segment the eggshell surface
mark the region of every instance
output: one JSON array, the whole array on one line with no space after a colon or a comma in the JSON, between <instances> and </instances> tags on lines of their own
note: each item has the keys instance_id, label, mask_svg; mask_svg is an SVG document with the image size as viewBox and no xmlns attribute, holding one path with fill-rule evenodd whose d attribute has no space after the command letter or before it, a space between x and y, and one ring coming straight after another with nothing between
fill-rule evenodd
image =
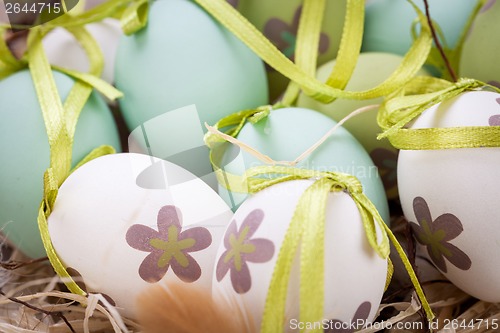
<instances>
[{"instance_id":1,"label":"eggshell surface","mask_svg":"<svg viewBox=\"0 0 500 333\"><path fill-rule=\"evenodd\" d=\"M246 200L236 212L218 251L213 284L214 295L238 304L249 311L249 317L253 319L256 328L260 326L267 294L274 268L287 230L301 195L314 182L310 180L297 180L277 184L260 191ZM348 194L342 192L329 194L327 201L324 237L325 246L324 271L324 291L325 295L324 312L324 319L345 322L361 320L365 323L373 319L384 291L387 269L387 262L376 254L368 243L357 207ZM300 250L298 250L292 266L287 295L285 328L288 332L299 318Z\"/></svg>"},{"instance_id":2,"label":"eggshell surface","mask_svg":"<svg viewBox=\"0 0 500 333\"><path fill-rule=\"evenodd\" d=\"M378 51L398 54L403 55L408 51L412 43L411 27L414 20L418 18L417 13L409 2L397 0L372 0L366 6L365 21L362 51ZM429 0L429 8L432 19L438 24L444 35L447 44L451 49L455 46L466 23L476 3L475 1L465 0ZM416 1L415 4L425 14L424 1Z\"/></svg>"},{"instance_id":3,"label":"eggshell surface","mask_svg":"<svg viewBox=\"0 0 500 333\"><path fill-rule=\"evenodd\" d=\"M454 149L411 151L400 151L398 165L398 179L401 202L404 213L414 229L417 240L425 249L429 257L440 271L458 287L475 297L488 302L500 302L500 288L497 282L500 278L499 261L498 256L492 256L500 243L500 233L498 229L497 199L500 182L497 171L500 163L500 148L461 148ZM411 128L442 128L466 126L500 126L500 94L486 91L474 91L465 93L434 106L425 111L413 124Z\"/></svg>"},{"instance_id":4,"label":"eggshell surface","mask_svg":"<svg viewBox=\"0 0 500 333\"><path fill-rule=\"evenodd\" d=\"M116 60L116 85L126 95L120 102L126 122L132 130L152 118L177 108L193 104L197 107L202 125L206 122L213 124L221 118L234 112L267 104L267 88L263 63L254 53L228 31L217 23L195 3L185 0L159 0L151 4L147 26L130 36L124 36L120 42Z\"/></svg>"},{"instance_id":5,"label":"eggshell surface","mask_svg":"<svg viewBox=\"0 0 500 333\"><path fill-rule=\"evenodd\" d=\"M461 76L473 78L477 79L495 86L500 87L500 66L496 55L500 52L500 43L497 33L500 29L500 2L495 0L491 0L486 2L475 19L464 43L460 63L460 68L459 72Z\"/></svg>"},{"instance_id":6,"label":"eggshell surface","mask_svg":"<svg viewBox=\"0 0 500 333\"><path fill-rule=\"evenodd\" d=\"M73 173L61 186L53 211L48 220L50 235L56 251L65 266L77 271L90 292L105 294L114 301L122 314L128 317L135 317L137 295L153 284L190 283L194 286L210 288L215 254L224 231L233 214L219 196L202 181L187 171L171 163L145 155L128 153L101 157L86 164Z\"/></svg>"}]
</instances>

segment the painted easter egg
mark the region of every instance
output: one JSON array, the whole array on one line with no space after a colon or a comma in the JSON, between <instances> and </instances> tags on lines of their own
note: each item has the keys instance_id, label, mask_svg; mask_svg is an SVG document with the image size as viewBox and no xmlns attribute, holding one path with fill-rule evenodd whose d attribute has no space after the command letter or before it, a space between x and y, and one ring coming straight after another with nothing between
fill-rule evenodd
<instances>
[{"instance_id":1,"label":"painted easter egg","mask_svg":"<svg viewBox=\"0 0 500 333\"><path fill-rule=\"evenodd\" d=\"M129 129L134 130L148 121L155 122L170 111L194 104L197 110L196 126L201 127L201 134L205 131L204 123L214 124L223 117L235 112L267 104L267 85L263 62L247 47L218 23L195 3L187 0L159 0L151 4L147 26L133 35L122 37L116 57L116 86L126 95L120 101L121 110ZM181 166L200 177L212 172L206 147L202 154L193 153L191 162ZM156 140L161 141L163 147L175 150L181 140L170 131L161 130L156 133ZM153 154L158 157L170 160L167 156ZM203 141L202 134L193 140ZM143 152L147 152L149 147L143 146Z\"/></svg>"},{"instance_id":2,"label":"painted easter egg","mask_svg":"<svg viewBox=\"0 0 500 333\"><path fill-rule=\"evenodd\" d=\"M407 52L412 43L411 25L418 16L414 9L408 1L392 0L372 0L366 5L365 20L362 51L377 51L393 53L403 55ZM446 44L451 48L455 46L466 23L476 3L475 1L465 0L429 0L429 8L432 19L438 24L444 35ZM425 9L423 1L416 1L415 3L425 14Z\"/></svg>"},{"instance_id":3,"label":"painted easter egg","mask_svg":"<svg viewBox=\"0 0 500 333\"><path fill-rule=\"evenodd\" d=\"M3 154L0 166L0 223L2 231L13 244L27 255L34 258L46 256L41 240L37 223L38 210L43 196L43 174L49 166L50 154L48 139L41 110L29 71L23 70L0 81L0 93L2 120L0 124L0 148ZM77 125L74 141L72 165L76 164L96 147L105 144L110 145L119 150L120 144L117 129L110 111L101 97L97 93L92 93L82 111ZM52 72L61 97L64 101L69 93L74 81L65 75L57 72Z\"/></svg>"},{"instance_id":4,"label":"painted easter egg","mask_svg":"<svg viewBox=\"0 0 500 333\"><path fill-rule=\"evenodd\" d=\"M500 45L496 33L500 28L500 3L496 0L488 0L476 17L474 22L464 43L461 58L459 72L461 76L474 78L493 85L500 87L500 67L496 56L500 50Z\"/></svg>"},{"instance_id":5,"label":"painted easter egg","mask_svg":"<svg viewBox=\"0 0 500 333\"><path fill-rule=\"evenodd\" d=\"M408 151L400 151L398 166L398 183L401 202L405 217L411 223L417 239L437 268L458 287L475 297L488 302L500 302L500 287L497 282L500 278L499 258L490 254L500 243L500 233L498 229L497 198L500 185L500 178L497 173L500 162L500 148L462 148L456 149ZM411 128L444 128L466 126L500 126L500 94L486 91L474 91L465 93L434 106L425 111L413 124Z\"/></svg>"},{"instance_id":6,"label":"painted easter egg","mask_svg":"<svg viewBox=\"0 0 500 333\"><path fill-rule=\"evenodd\" d=\"M331 129L335 126L336 122L327 116L313 110L302 108L282 108L271 111L268 117L255 124L246 123L236 138L277 161L292 161L313 145ZM340 127L316 150L306 158L297 164L298 168L348 173L355 176L361 181L365 193L374 203L384 220L388 222L389 215L386 195L377 168L359 142L345 129ZM231 174L242 175L245 170L263 164L260 160L235 146L229 146L225 156L231 157L231 161L222 160L221 164L226 172ZM224 199L233 206L239 205L245 198L244 194L227 191L222 183L219 192Z\"/></svg>"},{"instance_id":7,"label":"painted easter egg","mask_svg":"<svg viewBox=\"0 0 500 333\"><path fill-rule=\"evenodd\" d=\"M272 1L262 0L240 0L236 2L238 10L278 48L283 53L289 58L293 60L295 55L295 50L298 27L302 8L302 0L276 0ZM319 43L318 65L320 65L335 58L338 50L342 33L344 18L346 11L346 5L345 1L327 1L326 4ZM268 67L268 74L271 101L277 98L284 90L289 80L272 68Z\"/></svg>"},{"instance_id":8,"label":"painted easter egg","mask_svg":"<svg viewBox=\"0 0 500 333\"><path fill-rule=\"evenodd\" d=\"M89 71L89 61L83 49L78 43L76 39L66 30L62 28L56 28L46 35L43 40L43 45L50 63L57 66L74 70L85 72ZM112 19L106 19L100 22L92 23L85 26L88 31L96 40L104 57L104 67L101 77L109 83L114 83L114 62L119 40L122 33L118 20Z\"/></svg>"},{"instance_id":9,"label":"painted easter egg","mask_svg":"<svg viewBox=\"0 0 500 333\"><path fill-rule=\"evenodd\" d=\"M52 212L48 220L50 234L55 250L65 266L77 271L89 292L102 293L112 300L125 316L134 317L136 309L136 296L149 286L156 283L183 282L196 286L210 288L212 281L212 272L218 244L233 214L224 202L209 186L192 174L172 163L145 155L128 153L103 156L87 163L71 174L61 187Z\"/></svg>"},{"instance_id":10,"label":"painted easter egg","mask_svg":"<svg viewBox=\"0 0 500 333\"><path fill-rule=\"evenodd\" d=\"M373 110L366 113L359 115L342 125L359 141L370 155L373 161L378 168L389 199L397 197L397 175L396 167L398 151L386 140L376 140L377 135L382 131L377 123L377 110ZM356 68L345 90L352 91L362 91L370 89L380 84L392 74L398 67L402 61L402 56L386 53L369 52L360 54ZM335 120L339 121L356 109L370 105L383 103L381 98L366 100L353 100L339 99L329 104L323 104L301 93L297 103L298 106L313 109L329 116ZM325 82L329 76L336 62L331 61L318 68L317 75L318 80ZM427 73L422 70L421 74Z\"/></svg>"},{"instance_id":11,"label":"painted easter egg","mask_svg":"<svg viewBox=\"0 0 500 333\"><path fill-rule=\"evenodd\" d=\"M301 195L314 182L311 180L296 180L277 184L263 190L248 198L235 213L234 217L227 229L218 251L213 282L213 295L226 300L231 304L238 304L245 308L255 327L260 327L269 286L285 235ZM387 268L387 261L379 257L368 243L358 209L350 196L342 191L328 194L324 238L325 249L324 272L324 324L322 328L334 330L339 323L354 322L368 323L373 319L381 300L386 280ZM292 265L287 295L285 328L288 332L310 323L299 322L300 251L296 255Z\"/></svg>"},{"instance_id":12,"label":"painted easter egg","mask_svg":"<svg viewBox=\"0 0 500 333\"><path fill-rule=\"evenodd\" d=\"M116 85L126 95L120 102L126 121L130 128L136 128L147 120L174 109L188 105L195 104L199 112L201 123L213 124L226 115L238 111L259 106L267 103L267 92L263 63L254 53L228 31L215 22L211 17L194 3L186 0L162 0L152 3L147 26L133 35L121 39L116 61Z\"/></svg>"}]
</instances>

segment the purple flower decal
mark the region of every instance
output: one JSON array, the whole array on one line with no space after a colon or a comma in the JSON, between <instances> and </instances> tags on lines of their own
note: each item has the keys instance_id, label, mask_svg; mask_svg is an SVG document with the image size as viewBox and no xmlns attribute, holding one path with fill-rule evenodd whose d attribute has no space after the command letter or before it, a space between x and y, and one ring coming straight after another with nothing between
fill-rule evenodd
<instances>
[{"instance_id":1,"label":"purple flower decal","mask_svg":"<svg viewBox=\"0 0 500 333\"><path fill-rule=\"evenodd\" d=\"M262 263L269 261L273 257L274 251L274 245L270 240L262 238L256 238L252 239L252 237L262 222L264 217L264 212L260 209L255 209L249 213L238 230L235 219L232 221L224 237L224 245L226 250L219 259L216 269L216 279L220 282L229 271L233 288L236 292L240 294L248 292L251 287L251 277L249 268L247 262Z\"/></svg>"},{"instance_id":2,"label":"purple flower decal","mask_svg":"<svg viewBox=\"0 0 500 333\"><path fill-rule=\"evenodd\" d=\"M489 118L489 125L492 126L500 126L500 114L498 115L494 115ZM496 101L499 105L500 103L500 98L497 98Z\"/></svg>"},{"instance_id":3,"label":"purple flower decal","mask_svg":"<svg viewBox=\"0 0 500 333\"><path fill-rule=\"evenodd\" d=\"M239 0L227 0L228 3L235 8L237 8L238 4L239 4Z\"/></svg>"},{"instance_id":4,"label":"purple flower decal","mask_svg":"<svg viewBox=\"0 0 500 333\"><path fill-rule=\"evenodd\" d=\"M350 322L343 322L339 320L335 319L328 321L328 328L323 332L328 333L351 333L357 331L361 329L366 325L367 321L371 308L371 302L366 301L359 306Z\"/></svg>"},{"instance_id":5,"label":"purple flower decal","mask_svg":"<svg viewBox=\"0 0 500 333\"><path fill-rule=\"evenodd\" d=\"M272 18L264 25L264 35L281 51L289 58L293 60L295 51L296 39L302 6L299 6L295 12L293 20L291 24L277 18ZM327 35L321 32L319 44L319 53L322 54L328 50L329 44L329 39Z\"/></svg>"},{"instance_id":6,"label":"purple flower decal","mask_svg":"<svg viewBox=\"0 0 500 333\"><path fill-rule=\"evenodd\" d=\"M374 163L377 167L382 179L383 184L386 191L392 190L396 186L397 182L397 165L398 153L384 148L375 148L370 154L371 157Z\"/></svg>"},{"instance_id":7,"label":"purple flower decal","mask_svg":"<svg viewBox=\"0 0 500 333\"><path fill-rule=\"evenodd\" d=\"M425 200L421 197L416 197L413 202L413 209L419 225L410 221L410 224L416 236L417 241L426 247L430 257L434 263L442 272L447 273L445 258L453 265L462 270L468 270L471 266L471 260L464 252L448 242L457 237L462 233L463 229L462 223L455 215L448 213L439 216L433 222L429 208Z\"/></svg>"},{"instance_id":8,"label":"purple flower decal","mask_svg":"<svg viewBox=\"0 0 500 333\"><path fill-rule=\"evenodd\" d=\"M174 206L168 205L161 208L157 217L157 221L158 231L144 225L138 224L132 225L128 230L126 236L126 241L132 248L150 253L144 260L139 268L139 274L141 278L147 282L152 283L160 281L166 273L170 266L179 279L185 282L193 282L199 279L201 275L201 268L194 258L187 253L202 250L210 246L212 239L210 232L206 228L200 227L195 227L182 232L181 217L181 212Z\"/></svg>"},{"instance_id":9,"label":"purple flower decal","mask_svg":"<svg viewBox=\"0 0 500 333\"><path fill-rule=\"evenodd\" d=\"M500 82L493 80L491 81L489 81L486 83L492 86L496 86L494 87L500 88Z\"/></svg>"},{"instance_id":10,"label":"purple flower decal","mask_svg":"<svg viewBox=\"0 0 500 333\"><path fill-rule=\"evenodd\" d=\"M495 4L497 0L489 0L488 2L484 4L480 11L482 13L487 11L492 8L494 4Z\"/></svg>"}]
</instances>

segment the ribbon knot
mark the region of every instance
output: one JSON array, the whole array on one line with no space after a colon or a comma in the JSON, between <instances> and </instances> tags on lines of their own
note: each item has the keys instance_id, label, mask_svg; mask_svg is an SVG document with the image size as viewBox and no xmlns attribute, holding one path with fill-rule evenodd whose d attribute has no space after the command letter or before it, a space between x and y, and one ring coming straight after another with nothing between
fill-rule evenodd
<instances>
[{"instance_id":1,"label":"ribbon knot","mask_svg":"<svg viewBox=\"0 0 500 333\"><path fill-rule=\"evenodd\" d=\"M255 113L248 117L248 121L253 124L257 123L261 120L267 118L274 106L270 105L265 105L263 106L259 106L259 107L255 109Z\"/></svg>"},{"instance_id":2,"label":"ribbon knot","mask_svg":"<svg viewBox=\"0 0 500 333\"><path fill-rule=\"evenodd\" d=\"M335 191L342 190L347 192L351 194L359 194L363 192L363 188L361 183L356 177L349 174L338 173L330 172L325 172L324 177L332 182L332 189Z\"/></svg>"},{"instance_id":3,"label":"ribbon knot","mask_svg":"<svg viewBox=\"0 0 500 333\"><path fill-rule=\"evenodd\" d=\"M268 117L271 111L285 106L277 102L277 104L260 106L254 109L243 110L232 114L221 119L211 127L204 123L207 128L212 128L216 130L225 129L225 133L232 137L236 137L247 122L255 124ZM209 131L205 134L204 139L205 144L210 148L214 148L218 143L228 141L216 134Z\"/></svg>"}]
</instances>

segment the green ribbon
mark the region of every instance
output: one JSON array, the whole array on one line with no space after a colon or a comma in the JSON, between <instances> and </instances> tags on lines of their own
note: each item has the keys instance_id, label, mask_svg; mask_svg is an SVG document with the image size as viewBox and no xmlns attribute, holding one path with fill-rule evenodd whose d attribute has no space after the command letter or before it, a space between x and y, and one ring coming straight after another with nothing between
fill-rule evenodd
<instances>
[{"instance_id":1,"label":"green ribbon","mask_svg":"<svg viewBox=\"0 0 500 333\"><path fill-rule=\"evenodd\" d=\"M103 57L99 47L94 39L83 26L89 23L96 22L108 17L121 14L130 1L118 0L112 0L78 15L63 15L54 20L42 25L31 28L28 37L28 51L21 59L17 59L12 55L5 42L3 36L8 27L0 25L0 80L24 68L29 67L41 109L50 147L50 165L44 174L44 193L37 218L42 240L50 262L56 272L63 280L70 291L76 294L85 295L87 294L74 282L57 255L50 238L48 228L47 219L53 208L59 188L72 171L94 158L115 152L114 148L109 146L102 146L95 149L79 162L75 168L71 170L72 148L76 126L79 116L94 88L111 100L121 97L122 93L104 81L99 78L104 65ZM64 28L73 35L76 40L83 48L89 60L90 66L89 73L83 73L50 65L43 49L42 40L46 34L56 27ZM54 68L74 78L75 82L63 104L55 83L52 71Z\"/></svg>"},{"instance_id":2,"label":"green ribbon","mask_svg":"<svg viewBox=\"0 0 500 333\"><path fill-rule=\"evenodd\" d=\"M280 103L277 104L261 106L254 109L243 110L232 114L221 119L213 126L216 129L225 129L225 133L233 137L236 137L247 122L255 124L264 119L269 115L272 110L284 107L284 105ZM210 148L214 148L216 145L225 141L216 134L209 132L207 132L204 137L205 144Z\"/></svg>"},{"instance_id":3,"label":"green ribbon","mask_svg":"<svg viewBox=\"0 0 500 333\"><path fill-rule=\"evenodd\" d=\"M477 80L464 78L459 79L456 83L430 77L416 77L399 91L391 96L382 104L377 117L378 124L385 131L377 137L381 139L387 137L395 148L406 150L424 150L485 147L500 147L500 126L442 128L409 129L404 127L430 107L439 103L457 96L464 92L487 88L498 91L498 89Z\"/></svg>"},{"instance_id":4,"label":"green ribbon","mask_svg":"<svg viewBox=\"0 0 500 333\"><path fill-rule=\"evenodd\" d=\"M335 64L329 77L326 82L327 85L337 89L344 89L349 81L356 66L361 47L364 21L364 12L365 0L347 0L346 7L346 13L341 40L336 58ZM321 25L323 19L325 4L325 0L305 0L300 17L295 54L295 64L308 75L315 78L316 72ZM290 105L294 104L300 92L300 87L297 82L291 81L285 92L282 102L286 105ZM313 95L314 91L304 92L309 95Z\"/></svg>"},{"instance_id":5,"label":"green ribbon","mask_svg":"<svg viewBox=\"0 0 500 333\"><path fill-rule=\"evenodd\" d=\"M262 333L282 332L284 328L287 291L293 261L300 246L301 251L300 264L300 322L319 322L323 319L324 311L324 245L325 213L329 193L342 191L348 193L355 203L360 214L367 239L370 245L381 258L388 259L390 249L389 240L393 243L407 270L417 294L429 320L433 320L434 316L410 263L404 251L388 227L383 221L374 205L365 195L361 184L357 178L348 174L332 172L323 172L296 168L272 166L259 166L247 170L241 181L246 187L246 192L253 194L275 184L291 180L306 179L315 179L314 183L304 192L300 198L280 249L267 294L261 328ZM393 272L389 271L387 278L391 278Z\"/></svg>"},{"instance_id":6,"label":"green ribbon","mask_svg":"<svg viewBox=\"0 0 500 333\"><path fill-rule=\"evenodd\" d=\"M223 0L194 0L243 42L268 64L282 74L298 84L305 93L311 97L324 103L329 103L337 98L354 99L370 99L386 95L398 89L412 78L418 71L426 60L432 44L432 37L425 15L409 0L418 14L422 25L421 32L419 36L403 59L399 67L381 84L369 90L358 92L345 91L320 82L312 75L294 63L283 54L249 22L229 4ZM342 38L341 45L345 45L346 50L339 53L346 62L350 60L349 66L344 65L346 73L342 75L344 80L355 65L356 57L348 59L349 55L356 54L355 50L359 36L362 32L362 24L359 18L349 14L357 13L356 8L360 8L362 1L358 0L349 1L354 11L349 13L348 17L352 17L352 27L344 30L345 36L358 36L353 39L354 47L349 45L348 37ZM333 78L329 83L334 84Z\"/></svg>"},{"instance_id":7,"label":"green ribbon","mask_svg":"<svg viewBox=\"0 0 500 333\"><path fill-rule=\"evenodd\" d=\"M299 22L295 51L295 63L310 76L315 76L321 28L323 20L325 4L325 0L304 0ZM300 93L300 86L292 80L288 85L281 102L286 105L290 105L294 104Z\"/></svg>"},{"instance_id":8,"label":"green ribbon","mask_svg":"<svg viewBox=\"0 0 500 333\"><path fill-rule=\"evenodd\" d=\"M85 295L87 294L74 282L57 255L50 238L48 228L47 219L51 212L56 199L59 187L71 172L71 166L73 139L79 115L94 88L86 82L76 80L64 104L62 104L54 79L50 65L43 49L42 40L44 34L43 27L34 27L30 32L28 40L28 63L40 105L48 137L50 149L50 165L44 174L44 197L40 206L37 218L42 240L50 262L56 272L63 280L70 291L76 294ZM102 55L99 51L97 44L84 28L73 27L68 29L82 45L89 57L91 65L90 75L100 75L103 65ZM101 146L92 151L78 166L96 157L115 152L113 148L108 146ZM105 90L108 97L121 95L108 85ZM102 83L102 87L106 86Z\"/></svg>"},{"instance_id":9,"label":"green ribbon","mask_svg":"<svg viewBox=\"0 0 500 333\"><path fill-rule=\"evenodd\" d=\"M150 3L149 5L149 0L136 0L126 9L121 17L121 25L122 29L126 35L131 35L143 28L144 28L147 23Z\"/></svg>"}]
</instances>

